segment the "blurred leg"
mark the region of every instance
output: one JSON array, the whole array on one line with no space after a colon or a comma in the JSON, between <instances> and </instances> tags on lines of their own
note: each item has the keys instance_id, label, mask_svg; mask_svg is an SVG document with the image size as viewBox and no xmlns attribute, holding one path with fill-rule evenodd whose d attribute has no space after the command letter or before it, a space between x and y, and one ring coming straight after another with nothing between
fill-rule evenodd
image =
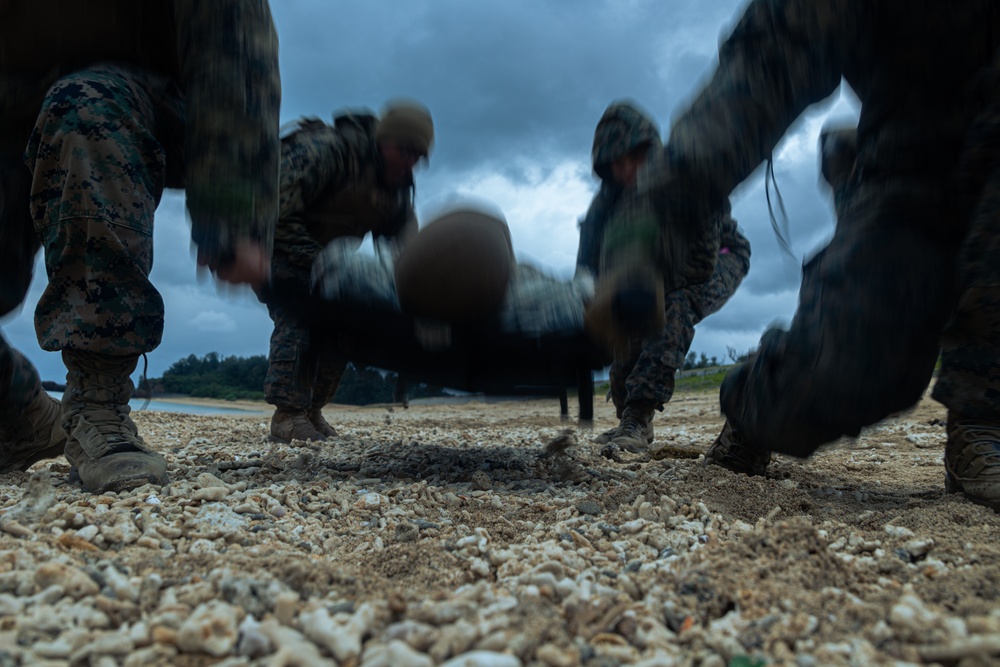
<instances>
[{"instance_id":1,"label":"blurred leg","mask_svg":"<svg viewBox=\"0 0 1000 667\"><path fill-rule=\"evenodd\" d=\"M722 408L734 429L755 448L806 457L821 445L842 436L856 436L862 428L917 402L926 388L938 356L939 335L954 305L956 231L949 236L946 221L958 225L952 199L937 182L900 179L862 181L849 197L831 243L805 266L798 310L788 331L767 331L755 356L727 376L721 391Z\"/></svg>"},{"instance_id":2,"label":"blurred leg","mask_svg":"<svg viewBox=\"0 0 1000 667\"><path fill-rule=\"evenodd\" d=\"M932 395L949 409L948 440L945 451L946 487L951 491L962 491L971 499L1000 511L1000 265L997 260L1000 256L1000 173L998 169L984 185L969 234L960 257L959 271L961 292L955 313L942 337L942 360L939 378Z\"/></svg>"}]
</instances>

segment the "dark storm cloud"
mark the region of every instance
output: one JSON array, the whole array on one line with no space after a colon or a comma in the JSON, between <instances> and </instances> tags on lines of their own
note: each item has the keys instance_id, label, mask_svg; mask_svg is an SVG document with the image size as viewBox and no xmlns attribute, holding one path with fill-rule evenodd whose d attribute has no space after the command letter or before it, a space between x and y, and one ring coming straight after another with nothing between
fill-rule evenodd
<instances>
[{"instance_id":1,"label":"dark storm cloud","mask_svg":"<svg viewBox=\"0 0 1000 667\"><path fill-rule=\"evenodd\" d=\"M324 114L343 106L379 106L389 97L409 94L430 106L440 131L433 162L447 175L490 165L515 176L525 161L546 163L568 154L586 160L594 125L611 98L634 96L665 122L674 100L688 91L692 73L706 71L714 55L719 27L737 4L730 2L672 3L654 2L541 2L525 0L477 3L456 0L427 3L373 2L331 6L324 2L290 2L273 5L281 36L286 119L303 113Z\"/></svg>"}]
</instances>

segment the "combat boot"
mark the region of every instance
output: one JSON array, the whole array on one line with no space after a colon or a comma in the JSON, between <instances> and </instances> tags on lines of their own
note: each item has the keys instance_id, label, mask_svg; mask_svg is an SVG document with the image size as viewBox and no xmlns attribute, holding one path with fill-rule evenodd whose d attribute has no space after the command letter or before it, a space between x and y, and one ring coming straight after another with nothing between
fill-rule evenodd
<instances>
[{"instance_id":1,"label":"combat boot","mask_svg":"<svg viewBox=\"0 0 1000 667\"><path fill-rule=\"evenodd\" d=\"M989 507L1000 513L1000 422L977 419L968 419L949 411L947 427L947 441L944 459L946 470L945 486L947 491L953 493L962 492L972 501Z\"/></svg>"},{"instance_id":2,"label":"combat boot","mask_svg":"<svg viewBox=\"0 0 1000 667\"><path fill-rule=\"evenodd\" d=\"M37 461L62 455L65 447L66 437L61 424L62 413L60 404L43 390L39 376L33 365L0 336L0 473L26 470Z\"/></svg>"},{"instance_id":3,"label":"combat boot","mask_svg":"<svg viewBox=\"0 0 1000 667\"><path fill-rule=\"evenodd\" d=\"M654 409L650 404L629 404L625 408L620 425L617 430L617 434L611 439L611 443L630 452L639 453L647 450L654 439L652 421Z\"/></svg>"},{"instance_id":4,"label":"combat boot","mask_svg":"<svg viewBox=\"0 0 1000 667\"><path fill-rule=\"evenodd\" d=\"M67 369L67 385L62 399L63 427L68 437L65 455L85 489L95 493L124 491L150 483L163 485L169 481L164 457L149 448L138 434L138 430L130 415L129 401L134 387L130 377L136 366L138 356L120 356L73 350L63 350L62 356Z\"/></svg>"},{"instance_id":5,"label":"combat boot","mask_svg":"<svg viewBox=\"0 0 1000 667\"><path fill-rule=\"evenodd\" d=\"M0 416L0 474L15 471L24 471L37 461L62 456L66 445L66 436L61 424L62 414L60 403L39 388L34 398L26 407L20 409L14 414Z\"/></svg>"},{"instance_id":6,"label":"combat boot","mask_svg":"<svg viewBox=\"0 0 1000 667\"><path fill-rule=\"evenodd\" d=\"M592 439L592 442L603 445L611 442L616 437L621 434L620 424L599 434Z\"/></svg>"},{"instance_id":7,"label":"combat boot","mask_svg":"<svg viewBox=\"0 0 1000 667\"><path fill-rule=\"evenodd\" d=\"M324 439L337 436L338 434L334 428L325 418L322 412L322 406L317 406L313 405L307 413L307 418L309 422L314 428Z\"/></svg>"},{"instance_id":8,"label":"combat boot","mask_svg":"<svg viewBox=\"0 0 1000 667\"><path fill-rule=\"evenodd\" d=\"M621 422L618 426L607 430L594 437L591 441L597 444L607 444L611 442L615 439L623 435ZM643 434L646 440L647 444L651 444L654 439L654 431L651 419Z\"/></svg>"},{"instance_id":9,"label":"combat boot","mask_svg":"<svg viewBox=\"0 0 1000 667\"><path fill-rule=\"evenodd\" d=\"M728 420L724 426L723 430L706 453L704 463L708 465L717 465L735 472L752 476L764 474L771 459L770 451L757 449L746 443L739 432L732 428Z\"/></svg>"},{"instance_id":10,"label":"combat boot","mask_svg":"<svg viewBox=\"0 0 1000 667\"><path fill-rule=\"evenodd\" d=\"M346 368L346 362L337 357L322 355L316 371L316 376L312 385L311 404L307 414L308 421L323 438L335 437L339 434L330 423L324 417L322 411L334 396L339 388L341 379Z\"/></svg>"},{"instance_id":11,"label":"combat boot","mask_svg":"<svg viewBox=\"0 0 1000 667\"><path fill-rule=\"evenodd\" d=\"M272 417L270 431L270 440L288 444L293 440L312 441L323 441L327 438L311 423L306 410L283 406L278 406Z\"/></svg>"}]
</instances>

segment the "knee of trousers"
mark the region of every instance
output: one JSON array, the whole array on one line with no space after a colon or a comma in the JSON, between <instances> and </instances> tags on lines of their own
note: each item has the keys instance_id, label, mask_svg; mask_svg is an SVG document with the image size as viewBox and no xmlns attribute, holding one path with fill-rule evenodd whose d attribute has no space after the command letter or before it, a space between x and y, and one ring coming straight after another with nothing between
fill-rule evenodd
<instances>
[{"instance_id":1,"label":"knee of trousers","mask_svg":"<svg viewBox=\"0 0 1000 667\"><path fill-rule=\"evenodd\" d=\"M861 429L913 404L919 400L931 377L937 356L936 339L933 335L915 336L918 344L878 345L872 342L870 350L860 350L850 341L829 341L821 335L810 340L794 329L790 332L773 331L766 334L757 353L727 376L721 388L720 399L723 411L748 442L759 448L802 457L808 456L820 446L843 436L856 437Z\"/></svg>"},{"instance_id":2,"label":"knee of trousers","mask_svg":"<svg viewBox=\"0 0 1000 667\"><path fill-rule=\"evenodd\" d=\"M38 229L57 224L60 219L83 216L107 219L116 225L151 234L153 214L165 183L166 151L157 135L160 121L152 92L144 87L143 75L126 67L107 65L85 69L59 79L48 91L25 150L25 161L33 176L31 191L31 214Z\"/></svg>"}]
</instances>

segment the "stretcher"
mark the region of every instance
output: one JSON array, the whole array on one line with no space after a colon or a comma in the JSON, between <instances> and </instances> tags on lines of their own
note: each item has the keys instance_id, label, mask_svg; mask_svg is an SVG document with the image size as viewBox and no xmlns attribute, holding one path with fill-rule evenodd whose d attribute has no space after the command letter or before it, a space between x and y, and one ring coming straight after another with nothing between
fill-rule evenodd
<instances>
[{"instance_id":1,"label":"stretcher","mask_svg":"<svg viewBox=\"0 0 1000 667\"><path fill-rule=\"evenodd\" d=\"M586 298L592 293L592 280L559 281L529 266L520 266L509 287L507 302L497 316L470 323L451 323L413 317L401 311L393 295L390 267L381 265L378 258L328 249L314 267L312 290L307 296L276 284L271 289L309 327L314 343L330 346L354 363L396 372L404 383L420 382L467 392L495 395L543 395L560 397L560 416L569 418L568 392L576 390L580 421L593 420L594 374L610 364L610 355L584 333L582 316Z\"/></svg>"}]
</instances>

